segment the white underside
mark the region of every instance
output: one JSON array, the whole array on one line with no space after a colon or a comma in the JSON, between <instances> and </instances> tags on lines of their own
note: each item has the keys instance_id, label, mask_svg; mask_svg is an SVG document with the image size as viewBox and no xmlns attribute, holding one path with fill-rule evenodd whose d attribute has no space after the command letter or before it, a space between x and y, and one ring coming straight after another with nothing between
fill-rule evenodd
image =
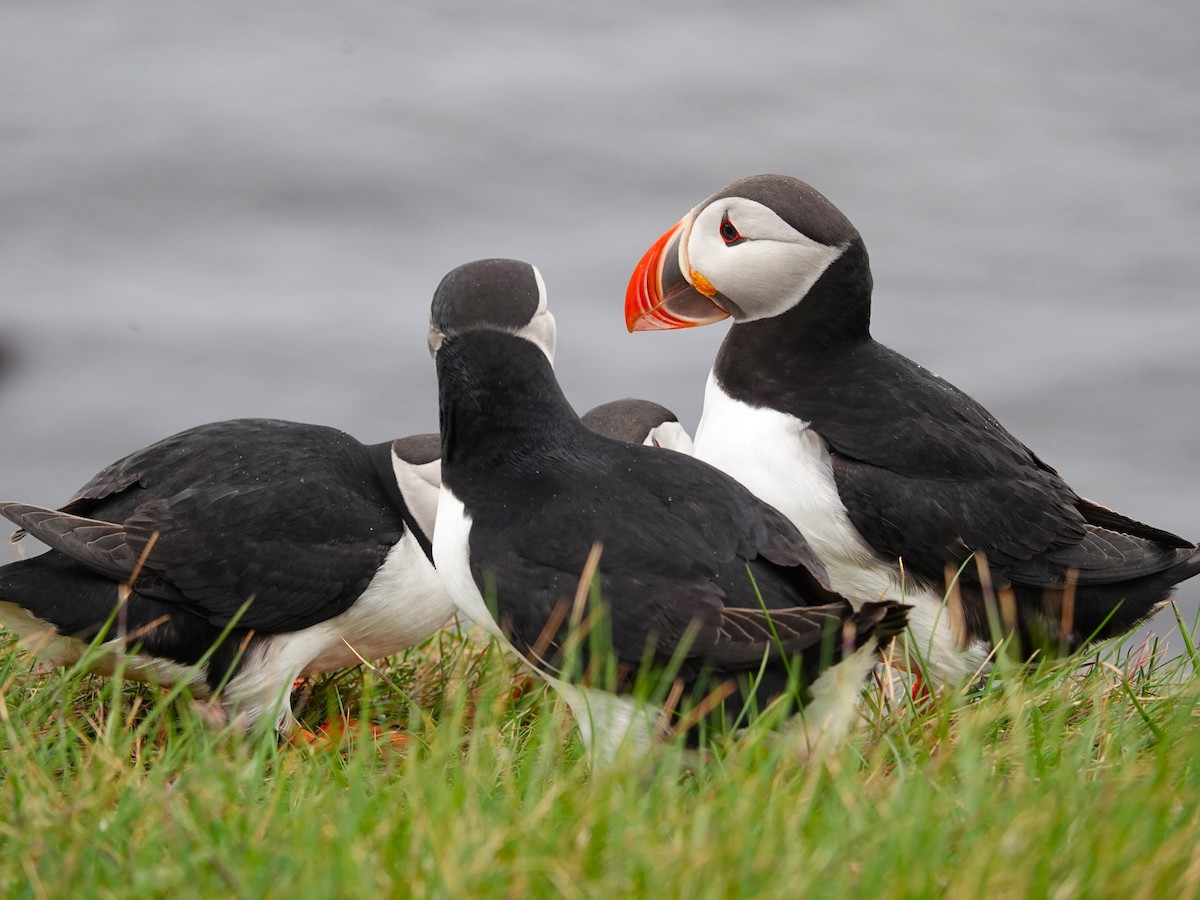
<instances>
[{"instance_id":1,"label":"white underside","mask_svg":"<svg viewBox=\"0 0 1200 900\"><path fill-rule=\"evenodd\" d=\"M825 441L802 420L782 412L751 406L726 395L710 373L706 388L704 410L694 438L694 455L733 476L759 497L777 508L797 526L827 567L832 589L846 597L856 608L867 602L888 598L912 604L908 625L915 650L928 664L925 675L938 682L956 682L976 674L986 663L989 647L979 640L964 648L957 638L941 593L904 584L895 565L874 552L852 525L835 486L830 456Z\"/></svg>"},{"instance_id":2,"label":"white underside","mask_svg":"<svg viewBox=\"0 0 1200 900\"><path fill-rule=\"evenodd\" d=\"M287 695L296 678L326 672L389 656L426 640L453 616L454 604L414 536L408 531L392 549L365 591L349 609L339 615L303 630L276 636L256 647L223 693L224 701L233 708L267 710L278 703L275 713L280 731L294 727Z\"/></svg>"},{"instance_id":3,"label":"white underside","mask_svg":"<svg viewBox=\"0 0 1200 900\"><path fill-rule=\"evenodd\" d=\"M471 521L463 505L444 485L440 492L433 542L434 563L439 576L460 615L483 628L508 647L508 642L488 608L470 570L469 539Z\"/></svg>"},{"instance_id":4,"label":"white underside","mask_svg":"<svg viewBox=\"0 0 1200 900\"><path fill-rule=\"evenodd\" d=\"M633 698L566 682L534 666L538 673L553 686L568 705L577 723L592 766L602 766L610 762L625 743L629 742L634 752L646 751L653 742L658 710ZM503 633L487 604L470 570L469 541L471 520L461 502L444 485L441 490L434 541L434 557L438 573L457 606L459 613L495 637L502 647L519 658L524 658Z\"/></svg>"},{"instance_id":5,"label":"white underside","mask_svg":"<svg viewBox=\"0 0 1200 900\"><path fill-rule=\"evenodd\" d=\"M361 597L344 613L303 630L275 635L255 646L221 694L221 702L246 726L264 717L273 717L281 731L290 731L295 725L288 696L297 677L327 672L388 656L426 640L454 614L454 604L413 535L407 532L392 549ZM0 622L22 638L22 643L37 656L40 671L77 662L88 645L83 641L57 634L49 624L28 614L13 603L0 602ZM104 643L105 654L92 669L101 674L111 674L122 656L125 676L154 683L175 684L186 680L197 696L206 696L205 668L189 667L161 658L125 653L118 640Z\"/></svg>"}]
</instances>

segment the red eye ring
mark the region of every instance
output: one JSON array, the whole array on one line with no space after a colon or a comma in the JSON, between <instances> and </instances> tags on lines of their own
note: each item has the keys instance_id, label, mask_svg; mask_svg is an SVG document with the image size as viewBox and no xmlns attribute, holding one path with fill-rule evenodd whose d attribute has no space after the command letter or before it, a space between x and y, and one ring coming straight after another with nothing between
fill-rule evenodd
<instances>
[{"instance_id":1,"label":"red eye ring","mask_svg":"<svg viewBox=\"0 0 1200 900\"><path fill-rule=\"evenodd\" d=\"M724 242L728 246L732 246L745 240L736 227L731 222L728 212L724 212L719 228L719 232Z\"/></svg>"}]
</instances>

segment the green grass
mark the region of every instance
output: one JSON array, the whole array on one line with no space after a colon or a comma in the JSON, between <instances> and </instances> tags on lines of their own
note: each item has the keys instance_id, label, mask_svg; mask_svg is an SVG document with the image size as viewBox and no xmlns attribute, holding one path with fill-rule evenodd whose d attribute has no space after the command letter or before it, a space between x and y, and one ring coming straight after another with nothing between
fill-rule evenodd
<instances>
[{"instance_id":1,"label":"green grass","mask_svg":"<svg viewBox=\"0 0 1200 900\"><path fill-rule=\"evenodd\" d=\"M0 648L0 887L3 896L298 897L421 895L732 897L961 896L1196 896L1200 891L1200 730L1197 726L1200 660L1179 634L1177 658L1121 650L1032 674L1007 671L973 694L947 694L918 709L903 690L869 690L862 722L847 742L819 764L801 765L775 735L754 728L689 771L680 748L666 745L652 763L624 758L607 770L591 773L562 704L495 650L448 631L375 672L356 670L306 685L297 692L297 711L308 728L342 712L405 732L404 740L372 740L367 723L315 750L280 744L273 735L216 732L183 700L161 690L69 672L36 678L11 644Z\"/></svg>"}]
</instances>

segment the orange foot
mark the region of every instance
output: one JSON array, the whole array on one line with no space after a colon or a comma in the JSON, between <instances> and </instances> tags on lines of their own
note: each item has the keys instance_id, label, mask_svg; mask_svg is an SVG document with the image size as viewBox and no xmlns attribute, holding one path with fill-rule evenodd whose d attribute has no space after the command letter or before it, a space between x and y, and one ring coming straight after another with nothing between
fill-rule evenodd
<instances>
[{"instance_id":1,"label":"orange foot","mask_svg":"<svg viewBox=\"0 0 1200 900\"><path fill-rule=\"evenodd\" d=\"M934 698L933 693L926 682L920 669L914 665L913 668L914 679L911 690L911 697L914 704L921 705L932 702Z\"/></svg>"},{"instance_id":2,"label":"orange foot","mask_svg":"<svg viewBox=\"0 0 1200 900\"><path fill-rule=\"evenodd\" d=\"M338 749L357 740L363 725L357 720L350 717L339 717L324 721L315 731L299 728L291 737L292 743L323 751ZM391 729L369 722L365 728L370 742L382 750L398 750L406 746L409 740L409 734Z\"/></svg>"},{"instance_id":3,"label":"orange foot","mask_svg":"<svg viewBox=\"0 0 1200 900\"><path fill-rule=\"evenodd\" d=\"M536 683L530 674L518 674L513 679L509 694L510 701L515 703L535 688Z\"/></svg>"}]
</instances>

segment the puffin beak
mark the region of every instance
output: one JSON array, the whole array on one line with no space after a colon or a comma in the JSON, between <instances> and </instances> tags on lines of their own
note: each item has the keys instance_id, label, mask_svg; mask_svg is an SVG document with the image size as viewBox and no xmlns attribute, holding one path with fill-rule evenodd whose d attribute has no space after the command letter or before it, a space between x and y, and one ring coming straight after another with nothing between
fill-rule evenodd
<instances>
[{"instance_id":1,"label":"puffin beak","mask_svg":"<svg viewBox=\"0 0 1200 900\"><path fill-rule=\"evenodd\" d=\"M628 285L625 306L626 323L629 332L674 329L711 324L729 316L729 312L719 306L713 298L718 292L698 273L692 272L686 256L687 241L695 215L694 209L654 243L638 263Z\"/></svg>"}]
</instances>

